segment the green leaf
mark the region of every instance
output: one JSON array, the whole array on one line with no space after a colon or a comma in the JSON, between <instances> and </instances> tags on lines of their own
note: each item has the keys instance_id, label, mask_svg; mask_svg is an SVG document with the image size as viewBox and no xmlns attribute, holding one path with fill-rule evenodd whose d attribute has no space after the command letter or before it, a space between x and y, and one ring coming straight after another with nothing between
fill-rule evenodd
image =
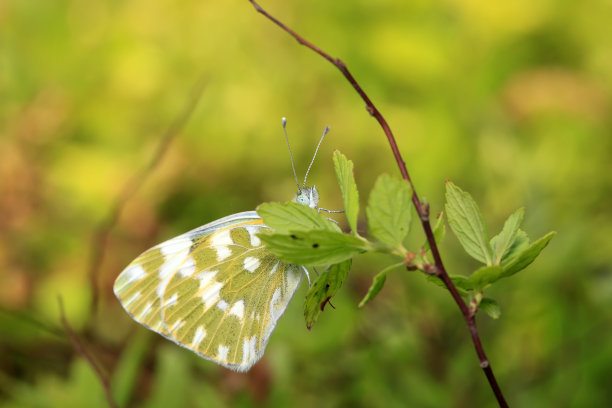
<instances>
[{"instance_id":1,"label":"green leaf","mask_svg":"<svg viewBox=\"0 0 612 408\"><path fill-rule=\"evenodd\" d=\"M354 179L353 168L353 162L349 160L340 151L335 151L333 155L333 159L335 171L342 194L344 208L346 217L350 227L354 234L357 234L357 220L359 209L359 197L357 187Z\"/></svg>"},{"instance_id":2,"label":"green leaf","mask_svg":"<svg viewBox=\"0 0 612 408\"><path fill-rule=\"evenodd\" d=\"M524 208L521 207L505 221L502 231L497 235L491 239L490 243L495 255L494 264L499 265L504 256L510 249L514 242L524 215Z\"/></svg>"},{"instance_id":3,"label":"green leaf","mask_svg":"<svg viewBox=\"0 0 612 408\"><path fill-rule=\"evenodd\" d=\"M460 294L464 296L468 295L473 288L468 280L469 279L462 275L448 275ZM433 275L428 275L427 278L428 281L435 284L440 287L446 289L446 285L444 283L442 279L437 276Z\"/></svg>"},{"instance_id":4,"label":"green leaf","mask_svg":"<svg viewBox=\"0 0 612 408\"><path fill-rule=\"evenodd\" d=\"M143 362L147 358L146 354L150 351L153 338L148 331L144 330L135 331L135 336L125 347L115 367L112 379L111 386L115 400L119 406L127 406L133 395L134 391L138 386L138 381Z\"/></svg>"},{"instance_id":5,"label":"green leaf","mask_svg":"<svg viewBox=\"0 0 612 408\"><path fill-rule=\"evenodd\" d=\"M521 253L529 247L530 241L527 235L524 231L519 229L514 240L514 241L506 253L502 258L501 263L502 268L506 269L509 263L513 261L516 256Z\"/></svg>"},{"instance_id":6,"label":"green leaf","mask_svg":"<svg viewBox=\"0 0 612 408\"><path fill-rule=\"evenodd\" d=\"M486 225L481 212L476 203L470 195L462 190L451 182L447 180L446 185L446 211L448 220L451 228L468 254L477 260L487 265L493 264L493 255L491 247L489 243Z\"/></svg>"},{"instance_id":7,"label":"green leaf","mask_svg":"<svg viewBox=\"0 0 612 408\"><path fill-rule=\"evenodd\" d=\"M361 238L339 232L324 230L314 230L310 231L292 231L288 234L270 233L261 233L257 235L274 255L283 261L308 266L327 265L339 263L371 248L369 243Z\"/></svg>"},{"instance_id":8,"label":"green leaf","mask_svg":"<svg viewBox=\"0 0 612 408\"><path fill-rule=\"evenodd\" d=\"M503 265L503 277L508 277L520 271L525 268L535 260L540 253L547 245L552 238L557 233L553 231L535 241L524 250L509 260L505 267Z\"/></svg>"},{"instance_id":9,"label":"green leaf","mask_svg":"<svg viewBox=\"0 0 612 408\"><path fill-rule=\"evenodd\" d=\"M176 407L182 407L187 406L188 400L188 391L191 387L192 376L189 373L192 367L188 355L178 348L168 343L163 343L163 346L159 348L155 368L155 377L151 392L144 406L155 408ZM178 395L173 393L178 391Z\"/></svg>"},{"instance_id":10,"label":"green leaf","mask_svg":"<svg viewBox=\"0 0 612 408\"><path fill-rule=\"evenodd\" d=\"M305 205L293 202L286 203L263 203L257 207L257 212L267 226L282 234L287 234L291 231L306 231L315 229L335 231L339 231L339 228L315 210Z\"/></svg>"},{"instance_id":11,"label":"green leaf","mask_svg":"<svg viewBox=\"0 0 612 408\"><path fill-rule=\"evenodd\" d=\"M483 298L479 304L479 309L483 311L493 319L497 319L501 316L501 311L499 306L496 301L490 298Z\"/></svg>"},{"instance_id":12,"label":"green leaf","mask_svg":"<svg viewBox=\"0 0 612 408\"><path fill-rule=\"evenodd\" d=\"M380 241L391 247L399 247L409 231L412 211L411 202L412 190L409 184L405 180L394 178L388 175L384 174L378 178L370 195L366 213L368 221L369 232Z\"/></svg>"},{"instance_id":13,"label":"green leaf","mask_svg":"<svg viewBox=\"0 0 612 408\"><path fill-rule=\"evenodd\" d=\"M440 212L436 218L436 222L433 228L434 239L436 243L441 242L444 237L446 233L445 225L443 221L443 212ZM423 246L425 251L429 251L430 247L429 242L426 240Z\"/></svg>"},{"instance_id":14,"label":"green leaf","mask_svg":"<svg viewBox=\"0 0 612 408\"><path fill-rule=\"evenodd\" d=\"M370 301L373 300L383 287L386 280L387 273L396 268L404 266L404 262L398 264L392 265L384 269L376 275L374 276L372 284L369 289L367 293L361 301L358 306L360 308Z\"/></svg>"},{"instance_id":15,"label":"green leaf","mask_svg":"<svg viewBox=\"0 0 612 408\"><path fill-rule=\"evenodd\" d=\"M323 272L317 279L309 290L306 296L304 306L304 312L307 328L310 330L329 301L336 293L346 278L350 269L351 263L351 259L346 260L346 261L336 264L330 266L327 271Z\"/></svg>"},{"instance_id":16,"label":"green leaf","mask_svg":"<svg viewBox=\"0 0 612 408\"><path fill-rule=\"evenodd\" d=\"M503 270L500 266L496 265L490 266L484 266L475 271L468 279L472 287L477 290L481 290L490 284L496 281L502 277Z\"/></svg>"}]
</instances>

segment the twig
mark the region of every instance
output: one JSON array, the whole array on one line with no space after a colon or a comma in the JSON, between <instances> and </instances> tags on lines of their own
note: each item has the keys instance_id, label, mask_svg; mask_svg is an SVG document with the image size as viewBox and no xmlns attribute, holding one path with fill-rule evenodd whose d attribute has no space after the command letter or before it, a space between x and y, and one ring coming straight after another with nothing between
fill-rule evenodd
<instances>
[{"instance_id":1,"label":"twig","mask_svg":"<svg viewBox=\"0 0 612 408\"><path fill-rule=\"evenodd\" d=\"M113 397L109 380L105 373L102 370L93 357L83 345L80 340L71 327L65 316L62 298L58 295L58 301L60 313L60 320L67 334L70 339L74 349L82 356L83 356L94 371L101 383L104 389L107 401L110 407L114 408L118 407Z\"/></svg>"},{"instance_id":2,"label":"twig","mask_svg":"<svg viewBox=\"0 0 612 408\"><path fill-rule=\"evenodd\" d=\"M205 83L202 77L195 85L191 93L190 98L180 114L168 128L162 137L156 150L149 163L138 173L131 178L124 186L120 193L117 197L111 210L106 217L98 226L92 237L88 274L92 291L92 311L96 311L99 298L98 274L106 251L110 232L115 225L126 203L144 183L149 175L155 168L163 158L173 140L182 129L193 112L203 92Z\"/></svg>"},{"instance_id":3,"label":"twig","mask_svg":"<svg viewBox=\"0 0 612 408\"><path fill-rule=\"evenodd\" d=\"M335 66L340 71L366 104L366 110L378 121L386 136L402 176L412 186L412 201L418 213L435 262L435 274L441 278L463 315L470 332L481 366L498 401L500 407L508 407L507 403L498 384L489 362L486 356L479 337L474 315L469 309L454 285L446 271L439 252L429 220L429 210L426 204L420 200L399 150L394 136L387 122L352 75L343 61L332 57L296 33L281 22L269 14L253 0L249 0L256 10L277 25L300 43L315 52Z\"/></svg>"}]
</instances>

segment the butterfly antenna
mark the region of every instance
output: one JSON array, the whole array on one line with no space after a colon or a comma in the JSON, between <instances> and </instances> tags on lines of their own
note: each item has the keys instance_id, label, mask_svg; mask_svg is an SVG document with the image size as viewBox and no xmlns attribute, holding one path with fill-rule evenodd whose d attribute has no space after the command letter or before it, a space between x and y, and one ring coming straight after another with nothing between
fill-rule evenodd
<instances>
[{"instance_id":1,"label":"butterfly antenna","mask_svg":"<svg viewBox=\"0 0 612 408\"><path fill-rule=\"evenodd\" d=\"M311 168L313 164L320 146L324 138L329 131L330 129L327 125L324 130L323 134L317 146L314 154L310 164L306 172L306 174L304 180L304 184L303 188L307 187L306 186L306 181Z\"/></svg>"},{"instance_id":2,"label":"butterfly antenna","mask_svg":"<svg viewBox=\"0 0 612 408\"><path fill-rule=\"evenodd\" d=\"M301 191L300 187L295 168L292 153L291 151L287 133L286 128L287 119L284 116L282 119L282 124L285 137L290 156L291 162L292 167L295 179L297 185L298 191Z\"/></svg>"}]
</instances>

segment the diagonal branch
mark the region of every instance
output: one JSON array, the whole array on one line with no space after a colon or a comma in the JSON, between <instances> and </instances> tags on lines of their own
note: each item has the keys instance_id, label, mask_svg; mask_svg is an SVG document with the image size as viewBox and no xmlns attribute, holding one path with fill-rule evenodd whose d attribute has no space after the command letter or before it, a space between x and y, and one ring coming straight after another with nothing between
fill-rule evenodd
<instances>
[{"instance_id":1,"label":"diagonal branch","mask_svg":"<svg viewBox=\"0 0 612 408\"><path fill-rule=\"evenodd\" d=\"M62 298L58 296L58 300L60 315L60 320L76 352L84 357L93 370L103 386L108 404L112 408L117 408L118 406L113 397L109 379L102 369L82 343L71 327L65 315Z\"/></svg>"},{"instance_id":2,"label":"diagonal branch","mask_svg":"<svg viewBox=\"0 0 612 408\"><path fill-rule=\"evenodd\" d=\"M109 235L112 229L115 225L126 203L137 191L144 183L149 175L156 167L163 158L168 150L171 143L177 135L184 127L194 110L203 92L205 83L201 78L195 85L192 91L190 98L180 114L168 128L162 137L152 158L141 171L132 177L123 187L120 193L117 197L111 210L106 217L97 227L91 239L91 252L88 271L88 274L92 291L92 309L95 313L98 304L99 294L98 274L107 248Z\"/></svg>"},{"instance_id":3,"label":"diagonal branch","mask_svg":"<svg viewBox=\"0 0 612 408\"><path fill-rule=\"evenodd\" d=\"M445 269L429 220L429 210L428 205L420 200L399 150L394 136L388 124L380 112L350 72L344 62L337 58L332 57L305 39L267 12L253 0L249 0L256 10L277 25L300 43L313 51L334 65L342 74L364 101L366 105L366 110L378 121L386 136L402 176L412 186L412 201L420 217L421 223L434 258L435 264L428 272L441 278L463 315L467 325L482 368L496 397L500 407L507 407L507 403L498 384L492 369L483 349L479 336L475 320L475 315L470 310L454 285Z\"/></svg>"}]
</instances>

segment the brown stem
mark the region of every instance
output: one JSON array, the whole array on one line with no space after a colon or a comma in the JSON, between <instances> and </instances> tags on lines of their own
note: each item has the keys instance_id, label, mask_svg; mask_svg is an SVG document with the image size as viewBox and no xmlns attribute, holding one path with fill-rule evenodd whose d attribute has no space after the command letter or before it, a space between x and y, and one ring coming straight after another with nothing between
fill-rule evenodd
<instances>
[{"instance_id":1,"label":"brown stem","mask_svg":"<svg viewBox=\"0 0 612 408\"><path fill-rule=\"evenodd\" d=\"M99 294L98 275L107 248L109 235L116 223L127 202L136 192L146 180L151 171L155 169L166 153L171 143L176 136L181 131L193 112L202 94L205 82L201 78L195 85L188 101L183 110L165 132L162 137L153 156L144 168L125 184L115 201L113 206L107 216L97 227L91 239L91 253L89 263L88 274L92 291L91 307L94 314L97 309Z\"/></svg>"},{"instance_id":2,"label":"brown stem","mask_svg":"<svg viewBox=\"0 0 612 408\"><path fill-rule=\"evenodd\" d=\"M429 211L427 205L420 200L410 177L404 161L400 153L394 136L387 122L365 92L352 75L343 61L338 58L334 58L303 38L277 19L270 15L253 0L249 0L256 10L277 25L300 43L318 54L338 68L347 80L366 103L366 110L378 121L386 136L402 176L412 186L412 201L420 217L421 223L434 258L436 271L435 272L443 281L462 313L468 327L482 368L496 397L500 407L508 407L507 403L498 384L492 369L483 349L477 330L474 314L469 309L446 271L439 252L429 220Z\"/></svg>"},{"instance_id":3,"label":"brown stem","mask_svg":"<svg viewBox=\"0 0 612 408\"><path fill-rule=\"evenodd\" d=\"M60 320L67 334L70 339L74 349L87 361L100 381L105 392L107 401L110 407L117 408L118 406L113 397L109 380L106 375L90 353L88 351L81 342L79 338L71 327L65 315L63 304L61 297L58 297L58 301L60 314Z\"/></svg>"}]
</instances>

